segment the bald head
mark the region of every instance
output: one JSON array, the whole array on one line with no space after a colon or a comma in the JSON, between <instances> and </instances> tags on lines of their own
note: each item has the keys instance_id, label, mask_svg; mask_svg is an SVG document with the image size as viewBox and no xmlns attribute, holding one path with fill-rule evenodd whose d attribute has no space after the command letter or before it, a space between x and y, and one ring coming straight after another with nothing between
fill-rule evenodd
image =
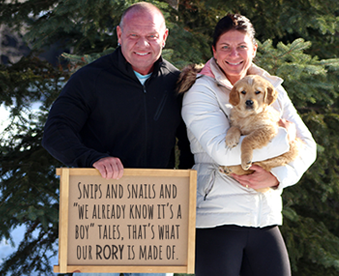
<instances>
[{"instance_id":1,"label":"bald head","mask_svg":"<svg viewBox=\"0 0 339 276\"><path fill-rule=\"evenodd\" d=\"M144 15L151 14L160 17L159 21L163 22L162 27L164 29L166 29L165 19L161 10L152 4L147 2L139 2L137 3L132 5L126 9L122 15L119 25L122 30L124 26L124 20L130 16L134 14L146 14Z\"/></svg>"},{"instance_id":2,"label":"bald head","mask_svg":"<svg viewBox=\"0 0 339 276\"><path fill-rule=\"evenodd\" d=\"M144 2L140 2L133 5L126 10L123 15L120 24L117 28L118 43L120 44L122 54L131 65L133 70L143 75L147 75L153 71L154 64L160 57L168 35L168 30L166 29L164 16L160 10L152 4Z\"/></svg>"}]
</instances>

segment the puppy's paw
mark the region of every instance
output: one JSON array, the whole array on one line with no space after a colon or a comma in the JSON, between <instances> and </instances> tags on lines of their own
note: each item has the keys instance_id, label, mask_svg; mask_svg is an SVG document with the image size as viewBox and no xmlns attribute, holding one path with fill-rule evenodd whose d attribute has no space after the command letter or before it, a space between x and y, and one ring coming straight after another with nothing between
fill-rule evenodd
<instances>
[{"instance_id":1,"label":"puppy's paw","mask_svg":"<svg viewBox=\"0 0 339 276\"><path fill-rule=\"evenodd\" d=\"M231 173L232 173L232 171L229 167L225 166L219 166L219 170L220 172L225 174L228 175Z\"/></svg>"},{"instance_id":2,"label":"puppy's paw","mask_svg":"<svg viewBox=\"0 0 339 276\"><path fill-rule=\"evenodd\" d=\"M242 161L241 166L243 169L244 170L250 170L248 169L252 166L252 162L250 161L245 161L247 162L243 162Z\"/></svg>"},{"instance_id":3,"label":"puppy's paw","mask_svg":"<svg viewBox=\"0 0 339 276\"><path fill-rule=\"evenodd\" d=\"M236 147L239 143L239 141L240 137L235 137L237 136L228 135L230 136L226 136L225 142L227 147L231 148Z\"/></svg>"},{"instance_id":4,"label":"puppy's paw","mask_svg":"<svg viewBox=\"0 0 339 276\"><path fill-rule=\"evenodd\" d=\"M232 148L238 145L240 140L241 134L241 132L239 128L233 126L229 128L226 134L225 141L227 147Z\"/></svg>"},{"instance_id":5,"label":"puppy's paw","mask_svg":"<svg viewBox=\"0 0 339 276\"><path fill-rule=\"evenodd\" d=\"M241 165L244 170L248 170L252 165L252 156L253 158L252 154L248 153L244 153L246 154L242 154L241 159Z\"/></svg>"}]
</instances>

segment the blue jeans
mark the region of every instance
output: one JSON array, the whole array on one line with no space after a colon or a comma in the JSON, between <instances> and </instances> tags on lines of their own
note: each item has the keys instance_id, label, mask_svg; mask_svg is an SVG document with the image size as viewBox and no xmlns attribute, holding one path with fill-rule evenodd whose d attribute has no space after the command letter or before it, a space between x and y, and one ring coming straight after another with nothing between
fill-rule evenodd
<instances>
[{"instance_id":1,"label":"blue jeans","mask_svg":"<svg viewBox=\"0 0 339 276\"><path fill-rule=\"evenodd\" d=\"M124 276L173 276L173 273L123 273ZM77 273L73 275L76 276L120 276L120 273Z\"/></svg>"}]
</instances>

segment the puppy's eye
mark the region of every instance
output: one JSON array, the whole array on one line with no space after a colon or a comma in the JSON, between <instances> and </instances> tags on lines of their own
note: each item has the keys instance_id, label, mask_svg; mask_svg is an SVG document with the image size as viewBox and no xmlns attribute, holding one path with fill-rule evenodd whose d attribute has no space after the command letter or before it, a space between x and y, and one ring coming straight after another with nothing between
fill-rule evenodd
<instances>
[{"instance_id":1,"label":"puppy's eye","mask_svg":"<svg viewBox=\"0 0 339 276\"><path fill-rule=\"evenodd\" d=\"M256 91L255 94L257 95L261 93L261 91Z\"/></svg>"},{"instance_id":2,"label":"puppy's eye","mask_svg":"<svg viewBox=\"0 0 339 276\"><path fill-rule=\"evenodd\" d=\"M240 91L242 92L240 93L245 95L246 93L246 91L242 90L244 91Z\"/></svg>"}]
</instances>

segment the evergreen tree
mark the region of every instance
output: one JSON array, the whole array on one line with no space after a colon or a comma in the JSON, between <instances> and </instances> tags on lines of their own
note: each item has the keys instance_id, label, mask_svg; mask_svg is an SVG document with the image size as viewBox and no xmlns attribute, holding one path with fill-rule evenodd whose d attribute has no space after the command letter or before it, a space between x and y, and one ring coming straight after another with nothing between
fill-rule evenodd
<instances>
[{"instance_id":1,"label":"evergreen tree","mask_svg":"<svg viewBox=\"0 0 339 276\"><path fill-rule=\"evenodd\" d=\"M211 56L211 38L214 27L218 20L229 12L238 12L250 18L256 30L259 47L255 63L285 80L284 85L299 113L313 134L318 146L318 157L316 163L306 172L299 184L284 190L284 224L281 228L288 247L294 276L338 275L339 271L339 150L337 130L339 126L339 75L338 71L339 41L339 8L336 0L283 0L279 1L259 0L254 1L246 0L233 1L225 0L192 1L182 0L173 3L169 1L153 2L163 10L170 33L164 53L166 58L180 68L189 63L205 63ZM0 102L10 108L10 123L0 140L0 238L10 239L12 230L20 225L26 226L25 236L17 251L0 265L0 275L29 275L35 270L46 276L52 267L46 251L55 250L58 232L58 180L55 176L55 168L63 165L50 156L41 146L43 127L50 106L73 71L100 56L114 50L117 43L115 27L119 22L122 11L135 1L103 0L84 0L10 1L0 0L0 25L5 25L18 33L22 33L27 44L33 51L27 56L14 63L0 64ZM53 44L65 50L64 56L68 62L60 56L60 66L53 66L41 58L40 52L48 49ZM40 107L38 111L33 111L32 106L38 100Z\"/></svg>"}]
</instances>

